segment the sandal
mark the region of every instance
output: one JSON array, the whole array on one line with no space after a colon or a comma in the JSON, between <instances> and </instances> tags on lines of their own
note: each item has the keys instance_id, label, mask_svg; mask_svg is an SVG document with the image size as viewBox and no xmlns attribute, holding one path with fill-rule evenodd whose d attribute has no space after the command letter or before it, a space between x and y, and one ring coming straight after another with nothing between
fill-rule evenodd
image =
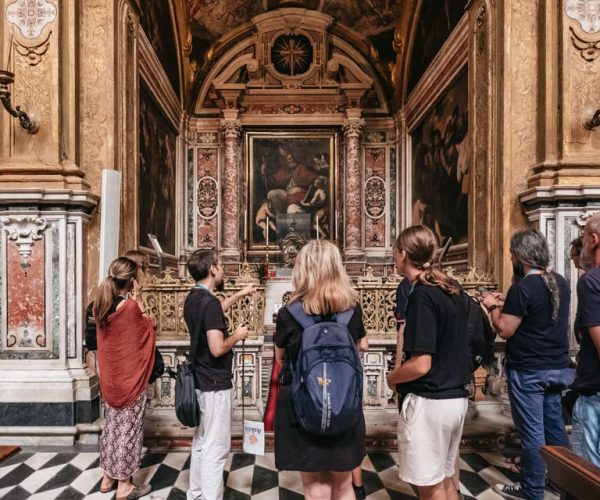
<instances>
[{"instance_id":1,"label":"sandal","mask_svg":"<svg viewBox=\"0 0 600 500\"><path fill-rule=\"evenodd\" d=\"M112 484L109 487L105 488L104 489L101 485L99 488L100 493L108 493L116 489L117 487L117 480L113 480Z\"/></svg>"},{"instance_id":2,"label":"sandal","mask_svg":"<svg viewBox=\"0 0 600 500\"><path fill-rule=\"evenodd\" d=\"M131 500L136 499L142 497L146 495L150 492L152 488L150 484L142 484L140 485L135 485L132 491L126 496L116 497L116 500Z\"/></svg>"}]
</instances>

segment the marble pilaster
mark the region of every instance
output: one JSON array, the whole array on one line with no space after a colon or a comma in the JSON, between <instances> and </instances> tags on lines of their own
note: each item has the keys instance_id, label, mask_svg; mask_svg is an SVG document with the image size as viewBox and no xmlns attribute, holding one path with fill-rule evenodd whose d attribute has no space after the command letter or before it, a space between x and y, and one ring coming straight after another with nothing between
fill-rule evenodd
<instances>
[{"instance_id":1,"label":"marble pilaster","mask_svg":"<svg viewBox=\"0 0 600 500\"><path fill-rule=\"evenodd\" d=\"M344 244L346 259L353 260L359 259L363 255L361 238L362 240L361 191L362 191L360 161L360 139L365 120L360 118L360 110L348 110L348 117L343 124L345 144L345 171L344 176L345 180L344 193L344 231L345 237ZM350 111L358 111L351 115Z\"/></svg>"},{"instance_id":2,"label":"marble pilaster","mask_svg":"<svg viewBox=\"0 0 600 500\"><path fill-rule=\"evenodd\" d=\"M84 254L88 221L98 199L86 191L30 189L26 190L0 191L0 333L0 444L27 438L29 444L71 444L80 432L79 425L90 426L99 416L99 394L96 374L86 366L83 356L83 324Z\"/></svg>"},{"instance_id":3,"label":"marble pilaster","mask_svg":"<svg viewBox=\"0 0 600 500\"><path fill-rule=\"evenodd\" d=\"M235 260L239 259L239 222L240 206L239 177L239 164L240 150L239 139L241 131L241 121L236 118L227 117L221 121L221 125L224 132L225 144L224 165L222 175L223 191L223 199L221 215L222 219L222 250L221 255L228 260Z\"/></svg>"}]
</instances>

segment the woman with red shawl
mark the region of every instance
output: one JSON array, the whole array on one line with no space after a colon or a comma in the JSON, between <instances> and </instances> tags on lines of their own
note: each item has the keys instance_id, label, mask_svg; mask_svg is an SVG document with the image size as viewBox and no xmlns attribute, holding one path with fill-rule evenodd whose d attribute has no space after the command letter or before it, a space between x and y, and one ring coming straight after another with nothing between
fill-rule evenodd
<instances>
[{"instance_id":1,"label":"woman with red shawl","mask_svg":"<svg viewBox=\"0 0 600 500\"><path fill-rule=\"evenodd\" d=\"M106 404L104 420L100 443L100 463L104 472L100 492L109 492L117 486L117 499L134 499L148 494L151 489L150 484L134 485L131 480L133 473L138 470L141 462L143 435L143 418L146 400L146 391L154 363L156 335L151 319L147 316L139 294L138 267L134 261L125 257L120 257L111 263L108 277L100 284L94 307L97 329L98 362L102 373L100 388Z\"/></svg>"}]
</instances>

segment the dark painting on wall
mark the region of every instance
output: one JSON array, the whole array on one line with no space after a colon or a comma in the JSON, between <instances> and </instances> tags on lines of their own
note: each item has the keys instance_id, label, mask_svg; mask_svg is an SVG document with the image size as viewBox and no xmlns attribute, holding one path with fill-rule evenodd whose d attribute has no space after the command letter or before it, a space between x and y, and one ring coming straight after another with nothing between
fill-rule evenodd
<instances>
[{"instance_id":1,"label":"dark painting on wall","mask_svg":"<svg viewBox=\"0 0 600 500\"><path fill-rule=\"evenodd\" d=\"M332 238L333 223L332 219L335 187L336 136L334 132L290 132L286 133L247 133L248 195L249 202L248 219L245 224L250 249L265 249L268 237L269 247L275 246L278 238L283 237L278 232L279 223L277 219L288 214L310 214L310 237L315 238Z\"/></svg>"},{"instance_id":2,"label":"dark painting on wall","mask_svg":"<svg viewBox=\"0 0 600 500\"><path fill-rule=\"evenodd\" d=\"M140 2L142 13L140 21L142 27L154 50L172 85L176 95L180 98L180 82L178 60L177 45L170 6L169 8L170 1L166 0L142 0Z\"/></svg>"},{"instance_id":3,"label":"dark painting on wall","mask_svg":"<svg viewBox=\"0 0 600 500\"><path fill-rule=\"evenodd\" d=\"M412 91L425 71L429 66L464 14L468 0L423 0L415 35L414 44L412 49L408 79L408 94Z\"/></svg>"},{"instance_id":4,"label":"dark painting on wall","mask_svg":"<svg viewBox=\"0 0 600 500\"><path fill-rule=\"evenodd\" d=\"M412 166L412 220L413 224L424 224L433 229L441 240L447 236L451 236L455 244L467 242L469 177L468 112L468 86L467 71L463 70L460 75L442 94L437 102L411 134Z\"/></svg>"},{"instance_id":5,"label":"dark painting on wall","mask_svg":"<svg viewBox=\"0 0 600 500\"><path fill-rule=\"evenodd\" d=\"M176 167L176 134L169 124L152 97L145 87L141 84L140 92L139 186L139 244L144 247L153 248L147 236L148 232L156 236L165 253L175 255Z\"/></svg>"}]
</instances>

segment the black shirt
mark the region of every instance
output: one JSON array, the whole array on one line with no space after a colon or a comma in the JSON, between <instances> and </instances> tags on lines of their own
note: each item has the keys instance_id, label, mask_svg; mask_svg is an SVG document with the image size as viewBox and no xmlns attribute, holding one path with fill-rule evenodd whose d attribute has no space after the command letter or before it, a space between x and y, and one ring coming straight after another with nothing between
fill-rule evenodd
<instances>
[{"instance_id":1,"label":"black shirt","mask_svg":"<svg viewBox=\"0 0 600 500\"><path fill-rule=\"evenodd\" d=\"M600 326L600 268L596 268L587 272L579 279L577 287L578 305L577 314L579 327L581 334L581 343L577 361L575 388L585 393L600 392L600 358L595 345L589 333L588 327Z\"/></svg>"},{"instance_id":2,"label":"black shirt","mask_svg":"<svg viewBox=\"0 0 600 500\"><path fill-rule=\"evenodd\" d=\"M451 295L446 293L439 287L417 284L408 299L406 314L406 325L404 333L404 350L408 360L415 354L431 354L432 362L430 371L418 379L397 385L398 392L402 394L412 393L430 399L447 399L467 397L468 393L465 386L471 379L471 364L468 345L466 305L462 293Z\"/></svg>"},{"instance_id":3,"label":"black shirt","mask_svg":"<svg viewBox=\"0 0 600 500\"><path fill-rule=\"evenodd\" d=\"M288 363L295 363L299 354L303 329L301 325L291 316L286 307L279 308L276 323L276 332L274 338L274 342L277 347L286 349L285 361L280 378L284 385L291 384L291 370ZM363 323L361 306L357 303L355 307L355 311L348 324L348 330L355 342L367 335ZM324 316L321 321L332 321L332 316Z\"/></svg>"},{"instance_id":4,"label":"black shirt","mask_svg":"<svg viewBox=\"0 0 600 500\"><path fill-rule=\"evenodd\" d=\"M556 279L559 289L560 304L557 319L553 322L552 313L551 296L544 282L541 274L532 274L523 278L509 288L503 308L503 313L521 317L522 321L513 336L508 339L506 345L506 353L507 365L511 368L519 370L543 370L567 368L569 364L568 322L569 320L570 292L567 282L562 276L556 273L552 273Z\"/></svg>"},{"instance_id":5,"label":"black shirt","mask_svg":"<svg viewBox=\"0 0 600 500\"><path fill-rule=\"evenodd\" d=\"M184 306L184 316L191 338L196 338L198 343L196 354L189 352L193 358L192 367L194 374L196 388L206 392L224 390L232 388L232 366L233 354L231 350L220 357L214 357L211 353L208 345L207 330L219 330L223 332L224 339L228 337L226 319L220 301L206 289L201 287L194 287L187 296Z\"/></svg>"},{"instance_id":6,"label":"black shirt","mask_svg":"<svg viewBox=\"0 0 600 500\"><path fill-rule=\"evenodd\" d=\"M396 319L398 323L406 319L406 312L411 285L409 278L404 278L400 283L397 288L396 293L396 306L395 313Z\"/></svg>"}]
</instances>

